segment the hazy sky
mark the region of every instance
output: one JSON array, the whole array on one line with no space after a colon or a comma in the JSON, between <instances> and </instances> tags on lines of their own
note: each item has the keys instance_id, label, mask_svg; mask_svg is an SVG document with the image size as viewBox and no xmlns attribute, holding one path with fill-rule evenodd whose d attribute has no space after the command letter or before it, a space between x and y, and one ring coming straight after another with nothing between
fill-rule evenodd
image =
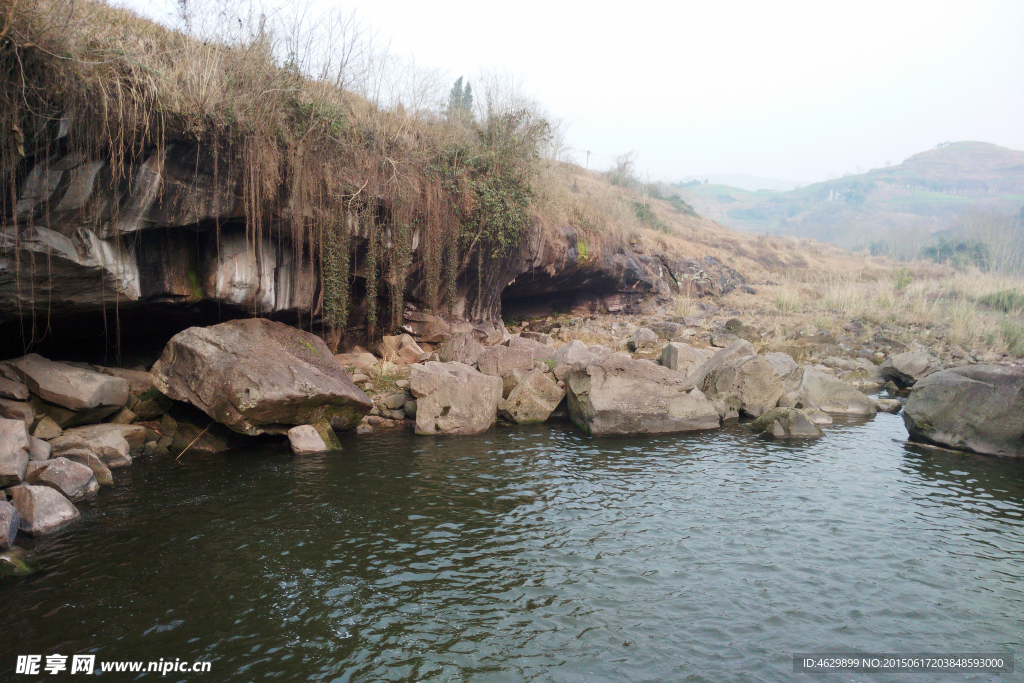
<instances>
[{"instance_id":1,"label":"hazy sky","mask_svg":"<svg viewBox=\"0 0 1024 683\"><path fill-rule=\"evenodd\" d=\"M394 54L413 55L418 63L472 79L482 69L505 69L521 79L527 91L553 115L570 121L569 143L581 165L591 149L590 167L607 167L615 156L634 149L638 168L655 179L674 180L692 174L741 172L774 178L809 181L895 163L944 141L979 140L1024 150L1024 2L803 2L656 2L594 3L525 0L499 3L394 0L345 4L316 0L321 7L352 7ZM159 14L159 4L130 0L128 4Z\"/></svg>"}]
</instances>

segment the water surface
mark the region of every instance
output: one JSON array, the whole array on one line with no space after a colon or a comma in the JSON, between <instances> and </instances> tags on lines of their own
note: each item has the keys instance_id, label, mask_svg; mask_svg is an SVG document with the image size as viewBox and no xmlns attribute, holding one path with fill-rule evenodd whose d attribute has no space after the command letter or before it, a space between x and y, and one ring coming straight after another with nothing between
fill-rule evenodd
<instances>
[{"instance_id":1,"label":"water surface","mask_svg":"<svg viewBox=\"0 0 1024 683\"><path fill-rule=\"evenodd\" d=\"M834 425L819 441L788 444L758 440L740 426L703 434L624 439L590 438L568 427L500 428L478 437L438 439L399 434L348 438L342 454L301 458L275 447L225 455L140 460L82 508L83 520L55 536L27 544L39 573L1 585L0 679L30 680L12 676L15 654L94 653L99 660L203 659L212 662L211 674L168 674L162 681L697 681L880 680L871 674L794 675L791 655L805 651L1000 651L1024 653L1024 464L906 446L900 417L883 414L871 421ZM882 680L994 680L995 674L958 675L885 675ZM1024 680L1019 672L999 680Z\"/></svg>"}]
</instances>

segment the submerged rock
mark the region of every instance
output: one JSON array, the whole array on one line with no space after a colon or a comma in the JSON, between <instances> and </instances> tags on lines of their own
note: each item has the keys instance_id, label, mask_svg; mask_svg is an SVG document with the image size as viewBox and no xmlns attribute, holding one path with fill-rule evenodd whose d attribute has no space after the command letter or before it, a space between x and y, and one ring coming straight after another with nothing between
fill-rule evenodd
<instances>
[{"instance_id":1,"label":"submerged rock","mask_svg":"<svg viewBox=\"0 0 1024 683\"><path fill-rule=\"evenodd\" d=\"M1024 368L986 365L972 365L937 372L917 382L904 408L903 419L912 440L983 454L1024 457Z\"/></svg>"},{"instance_id":2,"label":"submerged rock","mask_svg":"<svg viewBox=\"0 0 1024 683\"><path fill-rule=\"evenodd\" d=\"M66 526L78 518L80 514L75 506L56 490L47 486L39 486L22 484L11 489L12 503L17 510L21 519L20 530L35 536L54 532Z\"/></svg>"},{"instance_id":3,"label":"submerged rock","mask_svg":"<svg viewBox=\"0 0 1024 683\"><path fill-rule=\"evenodd\" d=\"M615 354L586 363L577 363L569 373L567 381L569 417L574 423L590 434L627 434L666 433L719 428L719 415L715 408L700 391L696 390L692 382L673 371L649 361L629 359Z\"/></svg>"},{"instance_id":4,"label":"submerged rock","mask_svg":"<svg viewBox=\"0 0 1024 683\"><path fill-rule=\"evenodd\" d=\"M317 422L326 419L345 428L354 427L372 407L372 402L352 381L318 336L266 319L233 320L206 328L192 327L174 336L168 343L152 371L156 387L170 398L192 404L220 423L242 434L283 433L292 426Z\"/></svg>"},{"instance_id":5,"label":"submerged rock","mask_svg":"<svg viewBox=\"0 0 1024 683\"><path fill-rule=\"evenodd\" d=\"M416 400L416 433L421 434L473 434L485 431L493 425L496 419L497 406L502 397L502 381L500 377L484 374L463 363L429 362L413 366L410 376L410 389Z\"/></svg>"},{"instance_id":6,"label":"submerged rock","mask_svg":"<svg viewBox=\"0 0 1024 683\"><path fill-rule=\"evenodd\" d=\"M749 425L751 430L763 436L767 436L778 439L797 438L819 438L823 433L814 421L805 411L791 408L773 408L762 415Z\"/></svg>"}]
</instances>

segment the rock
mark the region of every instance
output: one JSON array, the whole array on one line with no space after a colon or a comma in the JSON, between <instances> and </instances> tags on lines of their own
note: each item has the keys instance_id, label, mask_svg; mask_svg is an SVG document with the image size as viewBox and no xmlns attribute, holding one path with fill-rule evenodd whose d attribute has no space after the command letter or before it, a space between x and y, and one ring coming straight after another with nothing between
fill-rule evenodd
<instances>
[{"instance_id":1,"label":"rock","mask_svg":"<svg viewBox=\"0 0 1024 683\"><path fill-rule=\"evenodd\" d=\"M898 394L900 390L896 384L890 380L886 382L883 388L887 392L892 396L894 396Z\"/></svg>"},{"instance_id":2,"label":"rock","mask_svg":"<svg viewBox=\"0 0 1024 683\"><path fill-rule=\"evenodd\" d=\"M795 390L802 378L802 371L797 363L790 355L780 352L772 352L765 354L764 358L770 363L781 380L783 388L787 392L791 392Z\"/></svg>"},{"instance_id":3,"label":"rock","mask_svg":"<svg viewBox=\"0 0 1024 683\"><path fill-rule=\"evenodd\" d=\"M659 337L655 332L647 328L642 327L634 331L627 343L628 348L633 351L647 347L652 347L657 344Z\"/></svg>"},{"instance_id":4,"label":"rock","mask_svg":"<svg viewBox=\"0 0 1024 683\"><path fill-rule=\"evenodd\" d=\"M370 399L354 385L346 371L338 364L322 339L310 333L261 318L232 321L205 328L193 327L177 334L168 343L152 371L156 388L172 399L189 402L222 424L242 434L280 433L295 425L311 424L327 418L333 424L354 427L373 405Z\"/></svg>"},{"instance_id":5,"label":"rock","mask_svg":"<svg viewBox=\"0 0 1024 683\"><path fill-rule=\"evenodd\" d=\"M24 421L0 418L0 488L16 485L24 480L29 460L30 444L28 431Z\"/></svg>"},{"instance_id":6,"label":"rock","mask_svg":"<svg viewBox=\"0 0 1024 683\"><path fill-rule=\"evenodd\" d=\"M132 462L132 456L141 453L146 439L146 428L136 425L118 425L106 423L65 430L63 434L50 442L54 456L61 456L65 450L81 449L94 453L105 464L112 469L129 466Z\"/></svg>"},{"instance_id":7,"label":"rock","mask_svg":"<svg viewBox=\"0 0 1024 683\"><path fill-rule=\"evenodd\" d=\"M504 419L520 424L546 421L565 396L565 391L552 380L549 375L538 369L533 369L520 381L506 399L502 399L498 405L498 411Z\"/></svg>"},{"instance_id":8,"label":"rock","mask_svg":"<svg viewBox=\"0 0 1024 683\"><path fill-rule=\"evenodd\" d=\"M720 348L726 348L740 340L738 336L732 333L725 331L720 331L713 334L711 340L711 345Z\"/></svg>"},{"instance_id":9,"label":"rock","mask_svg":"<svg viewBox=\"0 0 1024 683\"><path fill-rule=\"evenodd\" d=\"M316 428L311 425L299 425L288 430L287 435L293 452L297 455L304 455L327 452L329 448L320 435Z\"/></svg>"},{"instance_id":10,"label":"rock","mask_svg":"<svg viewBox=\"0 0 1024 683\"><path fill-rule=\"evenodd\" d=\"M405 417L411 419L415 419L417 411L417 400L408 400L403 406L403 410Z\"/></svg>"},{"instance_id":11,"label":"rock","mask_svg":"<svg viewBox=\"0 0 1024 683\"><path fill-rule=\"evenodd\" d=\"M879 367L883 377L893 381L900 387L911 387L923 378L942 369L941 361L933 355L925 348L918 344L914 350L892 356L886 359Z\"/></svg>"},{"instance_id":12,"label":"rock","mask_svg":"<svg viewBox=\"0 0 1024 683\"><path fill-rule=\"evenodd\" d=\"M816 425L829 425L833 423L833 418L823 411L813 408L805 408L803 411L810 421Z\"/></svg>"},{"instance_id":13,"label":"rock","mask_svg":"<svg viewBox=\"0 0 1024 683\"><path fill-rule=\"evenodd\" d=\"M98 456L90 451L83 449L70 449L63 452L61 457L88 467L92 472L97 482L101 486L112 486L114 482L110 469L102 462Z\"/></svg>"},{"instance_id":14,"label":"rock","mask_svg":"<svg viewBox=\"0 0 1024 683\"><path fill-rule=\"evenodd\" d=\"M804 411L791 408L773 408L762 415L750 425L751 430L763 436L769 436L777 439L800 438L816 438L822 436L822 432Z\"/></svg>"},{"instance_id":15,"label":"rock","mask_svg":"<svg viewBox=\"0 0 1024 683\"><path fill-rule=\"evenodd\" d=\"M3 552L0 552L0 579L11 577L22 577L31 575L35 570L25 561L25 553L18 548L13 547Z\"/></svg>"},{"instance_id":16,"label":"rock","mask_svg":"<svg viewBox=\"0 0 1024 683\"><path fill-rule=\"evenodd\" d=\"M916 382L903 411L903 419L912 441L936 444L950 448L984 454L1020 457L1024 455L1024 368L987 365L970 365L936 372Z\"/></svg>"},{"instance_id":17,"label":"rock","mask_svg":"<svg viewBox=\"0 0 1024 683\"><path fill-rule=\"evenodd\" d=\"M410 382L406 379L400 379L395 382L395 385L397 388L404 389L408 388Z\"/></svg>"},{"instance_id":18,"label":"rock","mask_svg":"<svg viewBox=\"0 0 1024 683\"><path fill-rule=\"evenodd\" d=\"M659 338L669 340L679 336L686 330L686 326L678 323L663 321L658 321L650 324L650 329L657 334Z\"/></svg>"},{"instance_id":19,"label":"rock","mask_svg":"<svg viewBox=\"0 0 1024 683\"><path fill-rule=\"evenodd\" d=\"M22 484L12 489L12 502L21 519L20 530L34 536L42 535L54 532L68 525L80 516L77 508L58 491L50 487Z\"/></svg>"},{"instance_id":20,"label":"rock","mask_svg":"<svg viewBox=\"0 0 1024 683\"><path fill-rule=\"evenodd\" d=\"M547 346L554 347L555 342L551 335L546 333L525 330L518 335L523 339L527 339L539 342Z\"/></svg>"},{"instance_id":21,"label":"rock","mask_svg":"<svg viewBox=\"0 0 1024 683\"><path fill-rule=\"evenodd\" d=\"M352 381L357 384L360 384L366 382L370 379L366 374L357 373L352 375Z\"/></svg>"},{"instance_id":22,"label":"rock","mask_svg":"<svg viewBox=\"0 0 1024 683\"><path fill-rule=\"evenodd\" d=\"M92 470L87 466L63 457L57 457L45 463L45 466L33 474L28 483L48 486L56 490L73 502L93 496L99 491L99 485Z\"/></svg>"},{"instance_id":23,"label":"rock","mask_svg":"<svg viewBox=\"0 0 1024 683\"><path fill-rule=\"evenodd\" d=\"M437 315L408 309L404 312L402 330L412 335L422 343L438 343L447 340L451 335L451 327L447 321Z\"/></svg>"},{"instance_id":24,"label":"rock","mask_svg":"<svg viewBox=\"0 0 1024 683\"><path fill-rule=\"evenodd\" d=\"M33 436L29 438L29 457L31 461L45 461L49 459L52 451L52 447L48 442Z\"/></svg>"},{"instance_id":25,"label":"rock","mask_svg":"<svg viewBox=\"0 0 1024 683\"><path fill-rule=\"evenodd\" d=\"M441 362L457 362L469 365L475 365L484 347L474 339L471 333L455 333L436 350Z\"/></svg>"},{"instance_id":26,"label":"rock","mask_svg":"<svg viewBox=\"0 0 1024 683\"><path fill-rule=\"evenodd\" d=\"M121 424L126 425L131 424L137 421L136 413L127 408L123 408L115 414L109 421L111 424Z\"/></svg>"},{"instance_id":27,"label":"rock","mask_svg":"<svg viewBox=\"0 0 1024 683\"><path fill-rule=\"evenodd\" d=\"M158 419L169 411L173 405L172 401L157 390L154 389L141 395L138 402L131 408L139 421L148 421Z\"/></svg>"},{"instance_id":28,"label":"rock","mask_svg":"<svg viewBox=\"0 0 1024 683\"><path fill-rule=\"evenodd\" d=\"M0 398L11 399L21 401L27 401L29 397L29 392L27 386L23 383L8 379L4 377L0 377ZM0 534L2 534L2 529L0 529Z\"/></svg>"},{"instance_id":29,"label":"rock","mask_svg":"<svg viewBox=\"0 0 1024 683\"><path fill-rule=\"evenodd\" d=\"M0 549L10 548L14 541L20 526L20 516L14 506L4 498L0 502Z\"/></svg>"},{"instance_id":30,"label":"rock","mask_svg":"<svg viewBox=\"0 0 1024 683\"><path fill-rule=\"evenodd\" d=\"M665 433L718 428L719 416L715 408L700 391L695 390L692 382L673 371L648 361L630 359L617 355L609 355L593 361L574 365L567 378L569 416L572 421L589 434L613 434Z\"/></svg>"},{"instance_id":31,"label":"rock","mask_svg":"<svg viewBox=\"0 0 1024 683\"><path fill-rule=\"evenodd\" d=\"M551 359L555 352L553 342L550 344L541 342L534 339L524 337L522 335L512 337L509 342L509 349L516 349L525 350L530 353L533 359Z\"/></svg>"},{"instance_id":32,"label":"rock","mask_svg":"<svg viewBox=\"0 0 1024 683\"><path fill-rule=\"evenodd\" d=\"M742 339L753 342L761 342L761 337L758 331L754 328L743 323L737 318L729 319L725 324L725 330L733 334Z\"/></svg>"},{"instance_id":33,"label":"rock","mask_svg":"<svg viewBox=\"0 0 1024 683\"><path fill-rule=\"evenodd\" d=\"M7 399L0 399L0 418L19 420L24 422L29 429L35 423L35 415L32 406L28 403L20 402Z\"/></svg>"},{"instance_id":34,"label":"rock","mask_svg":"<svg viewBox=\"0 0 1024 683\"><path fill-rule=\"evenodd\" d=\"M513 348L506 346L493 346L482 349L478 357L478 368L481 373L500 377L505 377L511 374L514 369L527 372L532 369L534 361L532 352L523 348Z\"/></svg>"},{"instance_id":35,"label":"rock","mask_svg":"<svg viewBox=\"0 0 1024 683\"><path fill-rule=\"evenodd\" d=\"M137 397L141 397L147 393L155 390L152 375L148 372L144 370L117 368L115 367L93 366L96 372L114 377L119 377L128 381L130 394Z\"/></svg>"},{"instance_id":36,"label":"rock","mask_svg":"<svg viewBox=\"0 0 1024 683\"><path fill-rule=\"evenodd\" d=\"M111 413L125 405L129 396L129 385L126 380L43 358L37 354L30 354L8 362L33 394L46 401L73 411L86 411L97 409L109 408Z\"/></svg>"},{"instance_id":37,"label":"rock","mask_svg":"<svg viewBox=\"0 0 1024 683\"><path fill-rule=\"evenodd\" d=\"M402 392L397 392L399 393L392 394L386 397L383 401L384 405L390 410L398 409L403 406L407 399L406 395Z\"/></svg>"},{"instance_id":38,"label":"rock","mask_svg":"<svg viewBox=\"0 0 1024 683\"><path fill-rule=\"evenodd\" d=\"M896 414L901 411L903 406L902 402L896 399L873 398L877 411Z\"/></svg>"},{"instance_id":39,"label":"rock","mask_svg":"<svg viewBox=\"0 0 1024 683\"><path fill-rule=\"evenodd\" d=\"M239 434L213 421L204 413L190 406L175 406L173 417L176 423L169 450L179 455L185 451L201 453L219 453L240 445L244 441Z\"/></svg>"},{"instance_id":40,"label":"rock","mask_svg":"<svg viewBox=\"0 0 1024 683\"><path fill-rule=\"evenodd\" d=\"M62 429L48 416L44 416L38 422L33 432L34 437L48 441L57 437L62 433Z\"/></svg>"},{"instance_id":41,"label":"rock","mask_svg":"<svg viewBox=\"0 0 1024 683\"><path fill-rule=\"evenodd\" d=\"M663 366L687 376L708 360L708 356L701 351L685 343L679 342L669 342L662 351L660 362Z\"/></svg>"},{"instance_id":42,"label":"rock","mask_svg":"<svg viewBox=\"0 0 1024 683\"><path fill-rule=\"evenodd\" d=\"M744 340L738 339L725 348L715 353L692 372L688 377L696 386L702 386L708 374L730 359L743 356L754 356L756 352L752 344Z\"/></svg>"},{"instance_id":43,"label":"rock","mask_svg":"<svg viewBox=\"0 0 1024 683\"><path fill-rule=\"evenodd\" d=\"M393 363L406 365L416 363L418 358L425 352L408 333L395 336L384 336L377 349L381 358Z\"/></svg>"},{"instance_id":44,"label":"rock","mask_svg":"<svg viewBox=\"0 0 1024 683\"><path fill-rule=\"evenodd\" d=\"M611 350L606 347L595 345L589 346L578 340L572 340L557 350L553 355L551 359L556 367L563 365L572 365L583 362L587 362L612 354Z\"/></svg>"},{"instance_id":45,"label":"rock","mask_svg":"<svg viewBox=\"0 0 1024 683\"><path fill-rule=\"evenodd\" d=\"M874 416L877 410L873 401L855 388L814 368L805 368L797 391L800 395L803 406L815 408L827 413L857 416Z\"/></svg>"},{"instance_id":46,"label":"rock","mask_svg":"<svg viewBox=\"0 0 1024 683\"><path fill-rule=\"evenodd\" d=\"M486 431L495 422L498 403L501 399L502 381L500 377L484 374L463 363L455 362L446 363L429 362L413 367L410 376L410 388L417 402L416 419L416 433L421 434L472 434Z\"/></svg>"},{"instance_id":47,"label":"rock","mask_svg":"<svg viewBox=\"0 0 1024 683\"><path fill-rule=\"evenodd\" d=\"M759 356L744 356L729 359L709 372L702 385L703 391L712 399L731 395L737 397L739 411L751 417L757 417L775 407L784 393L780 378L769 361Z\"/></svg>"}]
</instances>

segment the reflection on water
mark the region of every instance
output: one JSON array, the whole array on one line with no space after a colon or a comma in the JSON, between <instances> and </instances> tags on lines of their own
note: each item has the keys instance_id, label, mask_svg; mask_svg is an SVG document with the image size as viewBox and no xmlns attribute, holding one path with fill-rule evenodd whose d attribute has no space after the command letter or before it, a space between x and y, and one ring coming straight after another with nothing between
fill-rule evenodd
<instances>
[{"instance_id":1,"label":"reflection on water","mask_svg":"<svg viewBox=\"0 0 1024 683\"><path fill-rule=\"evenodd\" d=\"M917 449L894 440L906 436L899 417L882 414L872 421L837 424L818 442L782 444L759 440L738 426L711 434L596 440L566 428L500 429L475 438L432 439L400 434L349 439L341 456L295 458L281 450L144 462L128 471L124 484L83 505L83 521L66 532L34 544L40 574L0 586L7 627L0 643L0 673L7 674L17 653L95 652L100 660L209 659L214 667L202 680L740 681L793 680L791 654L813 650L1021 652L1024 622L1024 466L1015 462ZM805 676L806 680L872 680L866 675Z\"/></svg>"}]
</instances>

